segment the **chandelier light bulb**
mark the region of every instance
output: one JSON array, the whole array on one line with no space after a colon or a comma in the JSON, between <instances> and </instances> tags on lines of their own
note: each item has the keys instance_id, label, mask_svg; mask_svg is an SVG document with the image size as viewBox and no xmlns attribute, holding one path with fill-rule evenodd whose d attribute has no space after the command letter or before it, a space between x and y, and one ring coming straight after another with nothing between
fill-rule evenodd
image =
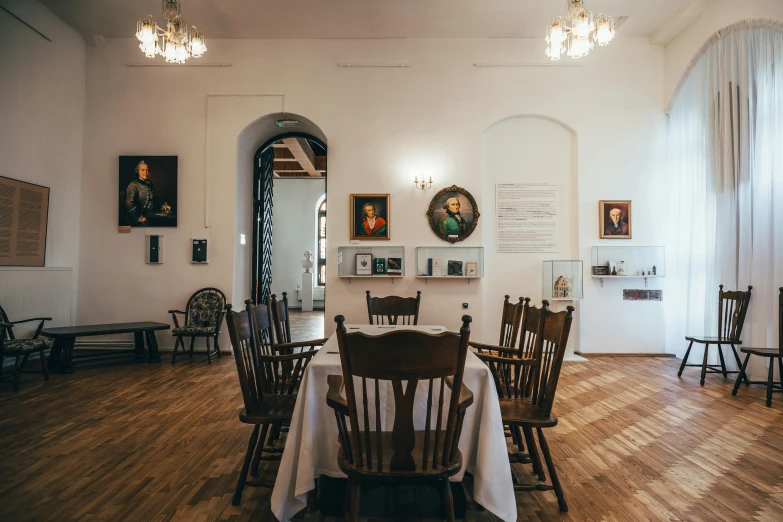
<instances>
[{"instance_id":1,"label":"chandelier light bulb","mask_svg":"<svg viewBox=\"0 0 783 522\"><path fill-rule=\"evenodd\" d=\"M144 44L156 41L158 28L156 22L152 16L149 16L142 19L137 22L137 29L136 36L139 41Z\"/></svg>"},{"instance_id":2,"label":"chandelier light bulb","mask_svg":"<svg viewBox=\"0 0 783 522\"><path fill-rule=\"evenodd\" d=\"M201 57L207 49L205 44L203 31L198 30L194 25L191 29L190 38L190 44L189 50L192 57L197 58Z\"/></svg>"},{"instance_id":3,"label":"chandelier light bulb","mask_svg":"<svg viewBox=\"0 0 783 522\"><path fill-rule=\"evenodd\" d=\"M612 17L608 17L602 14L598 14L595 20L596 24L595 41L599 46L606 46L613 39L615 35L614 23Z\"/></svg>"},{"instance_id":4,"label":"chandelier light bulb","mask_svg":"<svg viewBox=\"0 0 783 522\"><path fill-rule=\"evenodd\" d=\"M559 17L548 24L545 40L547 44L546 50L546 54L551 60L555 61L559 60L563 52L563 44L567 37L565 31L565 25L562 17Z\"/></svg>"}]
</instances>

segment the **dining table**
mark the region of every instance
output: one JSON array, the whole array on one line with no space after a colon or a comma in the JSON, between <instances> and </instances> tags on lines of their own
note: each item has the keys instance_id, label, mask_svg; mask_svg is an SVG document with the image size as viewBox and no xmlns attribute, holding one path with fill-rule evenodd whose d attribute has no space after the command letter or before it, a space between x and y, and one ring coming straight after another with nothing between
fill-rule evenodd
<instances>
[{"instance_id":1,"label":"dining table","mask_svg":"<svg viewBox=\"0 0 783 522\"><path fill-rule=\"evenodd\" d=\"M347 478L338 467L337 457L339 448L338 433L334 413L326 404L327 380L328 375L342 375L342 370L337 337L334 333L311 360L306 369L298 393L271 499L271 509L277 519L286 522L306 506L308 492L316 488L316 479L323 475L334 478ZM473 500L505 522L515 522L517 517L516 505L506 441L495 384L489 369L471 350L466 358L463 381L473 394L475 400L466 413L459 445L463 457L461 470L449 479L454 482L460 482L467 471L473 476ZM397 330L411 330L434 334L447 331L446 327L435 325L365 325L347 324L347 333L360 332L369 335L378 335ZM390 390L382 387L380 391L380 403L385 410L382 427L393 425L394 399ZM414 425L421 430L426 416L426 393L417 393L414 409Z\"/></svg>"}]
</instances>

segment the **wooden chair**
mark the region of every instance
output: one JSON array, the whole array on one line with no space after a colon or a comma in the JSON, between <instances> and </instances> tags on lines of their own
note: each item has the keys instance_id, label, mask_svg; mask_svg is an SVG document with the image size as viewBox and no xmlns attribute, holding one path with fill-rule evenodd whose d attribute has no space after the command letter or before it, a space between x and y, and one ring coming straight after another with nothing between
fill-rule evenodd
<instances>
[{"instance_id":1,"label":"wooden chair","mask_svg":"<svg viewBox=\"0 0 783 522\"><path fill-rule=\"evenodd\" d=\"M743 363L737 379L731 395L736 396L741 381L744 377L746 384L766 384L766 406L771 408L772 398L772 393L775 391L783 393L783 286L779 290L779 312L778 323L779 327L778 334L779 344L778 348L762 348L742 347L741 352L747 354ZM767 381L749 381L746 374L746 370L751 354L769 359L768 365L769 367ZM780 382L775 383L773 380L774 360L777 359Z\"/></svg>"},{"instance_id":2,"label":"wooden chair","mask_svg":"<svg viewBox=\"0 0 783 522\"><path fill-rule=\"evenodd\" d=\"M488 365L495 381L499 398L525 399L532 400L537 359L535 353L538 346L540 320L543 308L538 308L529 305L530 299L526 298L524 302L521 323L521 335L518 348L511 347L507 348L476 343L470 343L479 351L475 354ZM508 427L508 432L519 451L509 454L510 463L532 464L534 471L543 482L546 476L536 449L532 426L516 424L503 424ZM526 446L532 450L528 453Z\"/></svg>"},{"instance_id":3,"label":"wooden chair","mask_svg":"<svg viewBox=\"0 0 783 522\"><path fill-rule=\"evenodd\" d=\"M203 288L194 293L190 298L186 306L186 311L174 310L168 310L172 315L175 327L171 332L176 338L174 350L172 354L172 365L176 360L178 347L181 347L183 355L186 351L183 337L190 337L190 345L189 356L192 357L194 350L195 338L200 337L206 338L207 356L209 364L213 355L221 356L219 344L219 337L226 306L226 299L224 294L216 288ZM184 315L186 320L181 327L178 321L177 314ZM215 348L212 352L210 345L210 339L214 340Z\"/></svg>"},{"instance_id":4,"label":"wooden chair","mask_svg":"<svg viewBox=\"0 0 783 522\"><path fill-rule=\"evenodd\" d=\"M751 297L752 286L749 286L747 292L737 291L723 291L723 285L719 285L718 337L704 337L690 336L685 339L690 342L678 372L678 377L682 375L685 366L702 368L700 381L700 385L704 386L706 373L722 373L726 379L729 373L739 373L739 371L727 371L722 349L722 345L730 345L738 367L742 366L735 346L741 344L741 334ZM688 357L694 343L704 344L703 364L687 364ZM707 364L710 344L717 346L721 366Z\"/></svg>"},{"instance_id":5,"label":"wooden chair","mask_svg":"<svg viewBox=\"0 0 783 522\"><path fill-rule=\"evenodd\" d=\"M4 309L0 306L0 381L3 377L3 362L6 357L15 359L13 371L8 376L14 379L14 390L18 392L20 388L22 370L31 354L38 353L45 380L49 380L46 355L45 351L51 348L50 340L38 337L45 322L53 320L49 318L33 318L16 321L10 321ZM39 320L39 324L31 339L16 339L13 330L14 325L21 324Z\"/></svg>"},{"instance_id":6,"label":"wooden chair","mask_svg":"<svg viewBox=\"0 0 783 522\"><path fill-rule=\"evenodd\" d=\"M371 297L369 289L366 294L368 313L370 324L382 325L386 324L391 325L397 325L400 320L402 325L417 325L421 299L421 292L417 291L416 297L403 298L398 296L378 297Z\"/></svg>"},{"instance_id":7,"label":"wooden chair","mask_svg":"<svg viewBox=\"0 0 783 522\"><path fill-rule=\"evenodd\" d=\"M458 472L462 465L462 456L458 446L465 413L473 401L472 393L462 384L470 331L471 316L464 316L460 333L446 332L434 335L413 331L396 331L377 336L369 336L360 332L346 334L343 316L336 316L337 332L343 374L328 376L327 405L334 409L339 439L338 466L348 476L350 521L358 521L361 485L368 482L383 482L394 485L433 482L440 485L445 519L454 521L454 506L448 478ZM380 391L389 381L394 395L395 413L393 431L382 431ZM413 411L420 380L422 393L427 393L427 412L424 431L414 431ZM461 393L451 393L446 413L444 412L444 383ZM361 378L361 391L355 388L355 378ZM374 422L372 430L370 404L374 405ZM361 428L359 413L361 407L363 414ZM433 416L437 416L433 430Z\"/></svg>"},{"instance_id":8,"label":"wooden chair","mask_svg":"<svg viewBox=\"0 0 783 522\"><path fill-rule=\"evenodd\" d=\"M514 491L539 491L554 490L557 497L560 510L566 512L568 508L543 430L557 425L558 420L552 411L557 386L573 318L574 307L568 306L566 311L557 313L549 312L549 301L543 301L532 357L497 359L496 363L512 367L519 374L524 367L532 367L532 373L528 373L532 387L530 395L526 396L527 386L521 384L513 389L514 395L499 398L501 414L504 425L510 426L518 433L519 427L524 432L528 450L528 459L541 482L547 480L539 457L536 439L533 435L534 428L551 480L551 485L543 483L531 484L523 484L515 479ZM479 355L486 361L487 356Z\"/></svg>"},{"instance_id":9,"label":"wooden chair","mask_svg":"<svg viewBox=\"0 0 783 522\"><path fill-rule=\"evenodd\" d=\"M259 480L248 481L247 476L252 467L253 476L257 475L260 460L280 460L279 450L272 455L264 456L267 434L271 428L279 430L280 425L291 420L296 400L295 392L298 388L306 365L316 352L311 350L293 354L275 355L270 347L264 355L256 343L255 331L264 331L264 338L271 338L271 328L268 321L255 325L254 316L264 317L264 311L253 310L252 305L246 310L235 313L228 304L227 321L245 407L239 411L240 422L254 425L233 499L233 505L239 505L245 485L273 487L274 482ZM292 363L290 374L284 371L285 363Z\"/></svg>"}]
</instances>

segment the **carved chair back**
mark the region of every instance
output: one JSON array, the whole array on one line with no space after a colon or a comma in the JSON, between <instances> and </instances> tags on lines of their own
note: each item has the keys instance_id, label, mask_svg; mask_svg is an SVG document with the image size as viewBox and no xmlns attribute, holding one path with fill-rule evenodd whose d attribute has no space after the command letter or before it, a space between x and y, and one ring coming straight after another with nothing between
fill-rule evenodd
<instances>
[{"instance_id":1,"label":"carved chair back","mask_svg":"<svg viewBox=\"0 0 783 522\"><path fill-rule=\"evenodd\" d=\"M749 286L747 292L739 291L723 291L723 285L720 285L719 296L719 301L718 334L721 338L738 340L740 339L742 330L749 305L751 297L752 286Z\"/></svg>"},{"instance_id":2,"label":"carved chair back","mask_svg":"<svg viewBox=\"0 0 783 522\"><path fill-rule=\"evenodd\" d=\"M556 313L549 311L549 302L544 299L541 311L535 352L537 361L533 385L532 400L542 411L545 416L549 416L551 413L563 360L573 319L574 306L568 306L566 311Z\"/></svg>"},{"instance_id":3,"label":"carved chair back","mask_svg":"<svg viewBox=\"0 0 783 522\"><path fill-rule=\"evenodd\" d=\"M194 293L187 302L186 311L185 326L195 326L207 328L214 328L216 332L220 330L223 314L226 307L226 297L219 289L213 288L203 288Z\"/></svg>"},{"instance_id":4,"label":"carved chair back","mask_svg":"<svg viewBox=\"0 0 783 522\"><path fill-rule=\"evenodd\" d=\"M0 341L4 340L7 335L10 340L14 340L15 338L13 330L13 325L11 325L9 318L1 305L0 307L0 323L5 323L10 325L9 327L5 328L4 327L0 333Z\"/></svg>"},{"instance_id":5,"label":"carved chair back","mask_svg":"<svg viewBox=\"0 0 783 522\"><path fill-rule=\"evenodd\" d=\"M464 414L458 407L470 332L471 316L464 316L460 333L446 332L435 335L413 331L396 331L377 336L369 336L360 332L346 333L343 316L336 316L337 331L350 430L338 414L338 432L344 458L358 468L377 472L412 471L418 469L414 455L421 459L418 464L421 470L449 467L456 461L457 451ZM381 390L385 390L391 381L395 407L393 432L390 440L383 437L382 422ZM420 381L422 385L421 391L426 393L427 410L423 440L417 440L414 430L413 416L415 400ZM444 411L444 384L447 377L453 378L448 408ZM384 462L383 440L392 445L390 461ZM374 421L369 405L374 402Z\"/></svg>"},{"instance_id":6,"label":"carved chair back","mask_svg":"<svg viewBox=\"0 0 783 522\"><path fill-rule=\"evenodd\" d=\"M513 347L516 343L524 306L524 302L522 297L519 298L519 302L513 304L509 302L510 296L505 295L501 320L500 336L498 346L507 347Z\"/></svg>"},{"instance_id":7,"label":"carved chair back","mask_svg":"<svg viewBox=\"0 0 783 522\"><path fill-rule=\"evenodd\" d=\"M275 293L269 297L268 305L271 311L277 343L281 344L293 342L291 332L287 293L283 292L281 301L277 301Z\"/></svg>"},{"instance_id":8,"label":"carved chair back","mask_svg":"<svg viewBox=\"0 0 783 522\"><path fill-rule=\"evenodd\" d=\"M370 324L382 325L386 324L391 325L417 325L421 298L421 292L417 291L416 297L403 298L398 296L378 297L371 297L368 289L366 296L369 319Z\"/></svg>"},{"instance_id":9,"label":"carved chair back","mask_svg":"<svg viewBox=\"0 0 783 522\"><path fill-rule=\"evenodd\" d=\"M241 389L246 411L250 413L261 411L261 403L263 399L264 379L259 362L259 356L254 339L253 328L247 311L234 312L230 303L227 307L227 324L232 345Z\"/></svg>"}]
</instances>

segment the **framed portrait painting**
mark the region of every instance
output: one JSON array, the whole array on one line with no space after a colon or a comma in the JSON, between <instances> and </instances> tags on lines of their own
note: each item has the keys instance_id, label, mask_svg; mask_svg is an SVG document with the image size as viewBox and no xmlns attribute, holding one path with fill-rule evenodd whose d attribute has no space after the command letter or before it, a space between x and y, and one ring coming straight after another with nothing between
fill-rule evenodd
<instances>
[{"instance_id":1,"label":"framed portrait painting","mask_svg":"<svg viewBox=\"0 0 783 522\"><path fill-rule=\"evenodd\" d=\"M599 237L602 239L632 239L632 211L631 200L601 200L599 203Z\"/></svg>"},{"instance_id":2,"label":"framed portrait painting","mask_svg":"<svg viewBox=\"0 0 783 522\"><path fill-rule=\"evenodd\" d=\"M178 156L148 156L119 156L119 188L118 228L120 232L130 232L131 227L177 227Z\"/></svg>"},{"instance_id":3,"label":"framed portrait painting","mask_svg":"<svg viewBox=\"0 0 783 522\"><path fill-rule=\"evenodd\" d=\"M470 236L475 229L480 215L476 201L470 193L463 188L454 185L438 192L432 199L427 215L429 223L434 233L443 240L453 243L463 240Z\"/></svg>"},{"instance_id":4,"label":"framed portrait painting","mask_svg":"<svg viewBox=\"0 0 783 522\"><path fill-rule=\"evenodd\" d=\"M350 201L350 236L351 240L390 240L390 194L350 194Z\"/></svg>"}]
</instances>

